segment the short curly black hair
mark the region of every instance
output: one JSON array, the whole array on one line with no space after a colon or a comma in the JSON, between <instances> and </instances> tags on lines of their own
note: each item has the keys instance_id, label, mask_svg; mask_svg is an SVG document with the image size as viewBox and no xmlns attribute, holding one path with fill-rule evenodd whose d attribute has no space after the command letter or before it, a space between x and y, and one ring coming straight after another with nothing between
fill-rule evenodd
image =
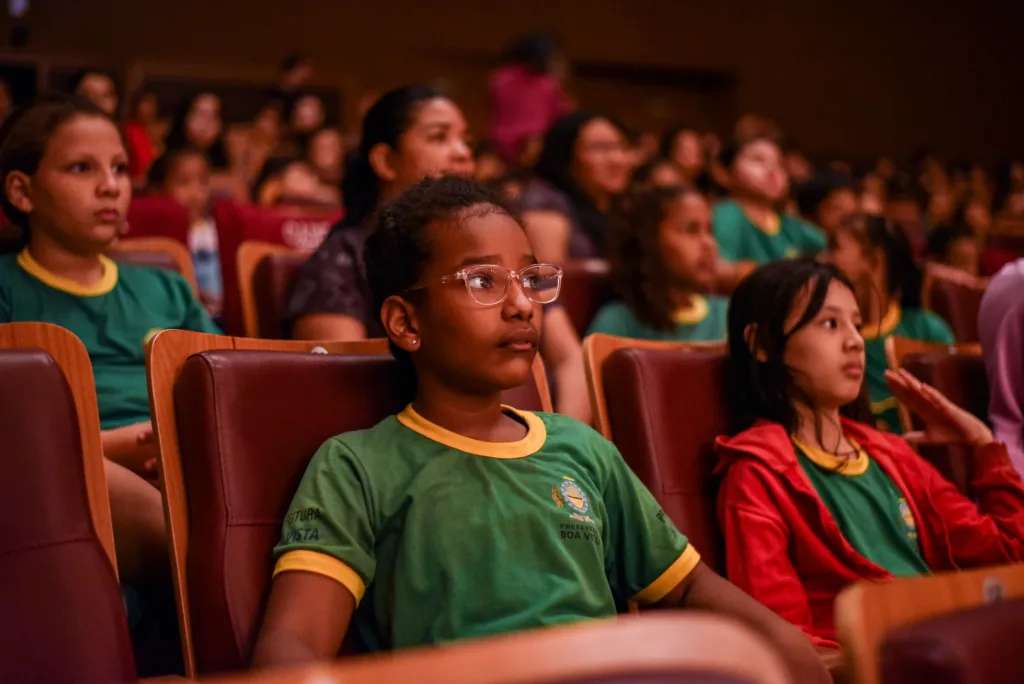
<instances>
[{"instance_id":1,"label":"short curly black hair","mask_svg":"<svg viewBox=\"0 0 1024 684\"><path fill-rule=\"evenodd\" d=\"M374 310L378 316L385 300L392 296L405 294L418 283L432 256L428 227L439 222L487 213L505 214L519 222L519 218L502 195L490 188L474 181L456 176L444 176L439 178L428 178L411 187L397 198L383 205L372 217L369 224L370 231L364 246L364 262ZM391 349L396 359L403 364L410 362L406 354L392 344Z\"/></svg>"}]
</instances>

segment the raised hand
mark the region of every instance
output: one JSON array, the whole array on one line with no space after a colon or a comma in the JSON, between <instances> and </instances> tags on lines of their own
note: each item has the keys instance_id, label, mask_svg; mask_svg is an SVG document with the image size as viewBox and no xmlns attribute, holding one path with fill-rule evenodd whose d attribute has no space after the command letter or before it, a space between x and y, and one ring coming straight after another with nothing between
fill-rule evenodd
<instances>
[{"instance_id":1,"label":"raised hand","mask_svg":"<svg viewBox=\"0 0 1024 684\"><path fill-rule=\"evenodd\" d=\"M887 370L885 374L888 385L894 396L925 423L926 429L922 432L908 433L903 437L912 443L935 444L968 444L974 446L980 446L993 442L993 435L990 429L979 419L953 403L934 388L917 379L903 368L895 372Z\"/></svg>"}]
</instances>

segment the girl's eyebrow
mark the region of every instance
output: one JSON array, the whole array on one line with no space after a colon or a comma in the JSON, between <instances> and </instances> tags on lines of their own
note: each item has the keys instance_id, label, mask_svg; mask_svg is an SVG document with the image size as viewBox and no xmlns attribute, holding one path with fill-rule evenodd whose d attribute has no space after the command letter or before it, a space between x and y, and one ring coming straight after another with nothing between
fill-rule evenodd
<instances>
[{"instance_id":1,"label":"girl's eyebrow","mask_svg":"<svg viewBox=\"0 0 1024 684\"><path fill-rule=\"evenodd\" d=\"M470 257L465 259L459 263L459 267L470 265L495 265L500 259L499 255L492 254L478 257Z\"/></svg>"}]
</instances>

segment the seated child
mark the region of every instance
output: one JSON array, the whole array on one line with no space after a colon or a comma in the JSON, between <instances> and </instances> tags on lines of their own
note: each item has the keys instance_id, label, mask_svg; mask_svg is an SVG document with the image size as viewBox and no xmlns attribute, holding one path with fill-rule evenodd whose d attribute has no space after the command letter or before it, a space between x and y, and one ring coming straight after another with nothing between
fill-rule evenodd
<instances>
[{"instance_id":1,"label":"seated child","mask_svg":"<svg viewBox=\"0 0 1024 684\"><path fill-rule=\"evenodd\" d=\"M624 210L617 220L611 240L612 274L620 299L607 304L598 312L588 332L651 340L703 341L720 341L725 339L728 299L705 294L716 282L717 246L711 231L708 205L700 194L680 188L649 188L636 191L624 199Z\"/></svg>"},{"instance_id":2,"label":"seated child","mask_svg":"<svg viewBox=\"0 0 1024 684\"><path fill-rule=\"evenodd\" d=\"M499 196L469 180L446 177L422 181L382 209L366 245L367 272L376 308L399 365L416 389L408 408L370 428L333 437L313 456L294 498L279 547L270 598L253 659L257 667L333 658L351 623L370 650L395 649L613 616L627 609L627 602L705 609L736 616L777 644L799 682L827 682L828 673L804 636L709 570L608 441L581 423L564 416L520 411L500 404L500 391L520 385L530 373L542 327L543 305L558 297L561 270L535 261L525 230ZM300 512L316 511L315 522Z\"/></svg>"},{"instance_id":3,"label":"seated child","mask_svg":"<svg viewBox=\"0 0 1024 684\"><path fill-rule=\"evenodd\" d=\"M927 251L928 258L939 264L945 265L976 277L980 275L980 248L978 239L973 230L964 224L955 223L948 225L936 227L929 236Z\"/></svg>"},{"instance_id":4,"label":"seated child","mask_svg":"<svg viewBox=\"0 0 1024 684\"><path fill-rule=\"evenodd\" d=\"M188 246L192 255L201 300L211 315L216 316L221 312L223 297L223 288L218 247L218 236L215 224L208 213L210 201L210 168L204 154L196 149L186 147L164 153L151 165L148 176L148 184L153 191L170 196L188 211L191 226L188 237Z\"/></svg>"},{"instance_id":5,"label":"seated child","mask_svg":"<svg viewBox=\"0 0 1024 684\"><path fill-rule=\"evenodd\" d=\"M721 256L726 262L751 262L759 264L821 251L825 246L825 235L816 227L793 215L779 212L779 208L786 198L789 180L782 164L782 153L777 143L767 135L759 134L738 141L721 152L720 161L728 170L730 199L721 201L714 207L712 221Z\"/></svg>"},{"instance_id":6,"label":"seated child","mask_svg":"<svg viewBox=\"0 0 1024 684\"><path fill-rule=\"evenodd\" d=\"M899 433L900 426L896 400L885 381L886 367L885 340L893 335L924 341L954 344L954 336L947 324L938 316L921 308L922 276L904 232L890 220L877 216L856 216L842 224L830 238L828 257L853 285L863 317L863 336L866 342L867 366L866 382L877 428Z\"/></svg>"},{"instance_id":7,"label":"seated child","mask_svg":"<svg viewBox=\"0 0 1024 684\"><path fill-rule=\"evenodd\" d=\"M0 130L0 175L4 182L0 202L4 214L21 229L23 249L18 253L0 256L0 322L36 321L56 324L71 330L83 341L93 365L106 456L134 470L143 470L155 454L138 446L151 437L144 346L157 331L170 328L219 333L183 278L170 271L115 263L103 253L121 235L131 196L131 181L127 171L127 153L118 127L101 110L84 100L63 99L42 103L13 114Z\"/></svg>"},{"instance_id":8,"label":"seated child","mask_svg":"<svg viewBox=\"0 0 1024 684\"><path fill-rule=\"evenodd\" d=\"M996 443L986 425L904 371L886 374L892 390L927 426L915 439L923 443L970 445L974 454L966 462L970 475L970 497L959 492L901 438L874 430L862 401L866 363L861 314L852 284L832 266L805 259L760 267L734 293L729 314L729 394L735 437L718 439L719 470L725 473L718 500L719 519L725 536L728 579L808 634L818 647L837 646L833 607L838 592L850 583L1024 561L1024 486L1008 459L1005 445Z\"/></svg>"},{"instance_id":9,"label":"seated child","mask_svg":"<svg viewBox=\"0 0 1024 684\"><path fill-rule=\"evenodd\" d=\"M827 235L833 234L843 222L858 211L859 203L853 179L848 175L829 170L825 170L817 173L809 179L795 187L795 199L802 217L817 226Z\"/></svg>"}]
</instances>

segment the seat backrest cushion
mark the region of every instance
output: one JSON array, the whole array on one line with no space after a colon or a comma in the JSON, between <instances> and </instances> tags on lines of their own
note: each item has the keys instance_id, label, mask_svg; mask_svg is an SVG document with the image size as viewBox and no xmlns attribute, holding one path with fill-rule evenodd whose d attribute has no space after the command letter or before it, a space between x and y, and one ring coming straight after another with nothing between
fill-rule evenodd
<instances>
[{"instance_id":1,"label":"seat backrest cushion","mask_svg":"<svg viewBox=\"0 0 1024 684\"><path fill-rule=\"evenodd\" d=\"M1017 599L960 611L897 628L886 635L880 649L880 665L883 684L1015 684L1021 681L1024 670L1024 652L1020 645L1020 637L1024 632L1024 600Z\"/></svg>"},{"instance_id":2,"label":"seat backrest cushion","mask_svg":"<svg viewBox=\"0 0 1024 684\"><path fill-rule=\"evenodd\" d=\"M931 308L950 325L956 339L960 343L973 343L979 341L977 322L981 299L984 293L983 289L970 287L944 278L936 278L932 286L931 299Z\"/></svg>"},{"instance_id":3,"label":"seat backrest cushion","mask_svg":"<svg viewBox=\"0 0 1024 684\"><path fill-rule=\"evenodd\" d=\"M615 296L610 276L605 268L596 268L593 262L568 262L563 269L563 281L558 301L565 309L579 335L583 337L600 308Z\"/></svg>"},{"instance_id":4,"label":"seat backrest cushion","mask_svg":"<svg viewBox=\"0 0 1024 684\"><path fill-rule=\"evenodd\" d=\"M602 373L612 437L627 463L653 494L669 517L696 547L710 567L723 571L723 544L715 507L718 483L712 475L716 462L713 448L715 438L727 431L727 413L723 388L725 365L725 351L670 351L626 348L614 352L604 363Z\"/></svg>"},{"instance_id":5,"label":"seat backrest cushion","mask_svg":"<svg viewBox=\"0 0 1024 684\"><path fill-rule=\"evenodd\" d=\"M210 351L193 356L185 363L175 387L175 402L190 520L190 536L187 564L189 599L197 672L206 674L247 667L270 582L273 548L280 539L282 520L310 458L326 439L343 432L368 428L402 408L405 402L393 392L395 363L387 356L343 356L251 351Z\"/></svg>"},{"instance_id":6,"label":"seat backrest cushion","mask_svg":"<svg viewBox=\"0 0 1024 684\"><path fill-rule=\"evenodd\" d=\"M282 324L286 304L296 276L309 256L300 254L272 254L263 259L255 269L253 286L255 302L258 315L260 337L266 339L287 339L288 335Z\"/></svg>"},{"instance_id":7,"label":"seat backrest cushion","mask_svg":"<svg viewBox=\"0 0 1024 684\"><path fill-rule=\"evenodd\" d=\"M93 527L86 486L78 418L70 388L55 361L41 350L0 350L0 459L4 469L0 482L0 610L5 626L0 644L0 679L12 682L133 682L136 675L124 604L113 567Z\"/></svg>"}]
</instances>

